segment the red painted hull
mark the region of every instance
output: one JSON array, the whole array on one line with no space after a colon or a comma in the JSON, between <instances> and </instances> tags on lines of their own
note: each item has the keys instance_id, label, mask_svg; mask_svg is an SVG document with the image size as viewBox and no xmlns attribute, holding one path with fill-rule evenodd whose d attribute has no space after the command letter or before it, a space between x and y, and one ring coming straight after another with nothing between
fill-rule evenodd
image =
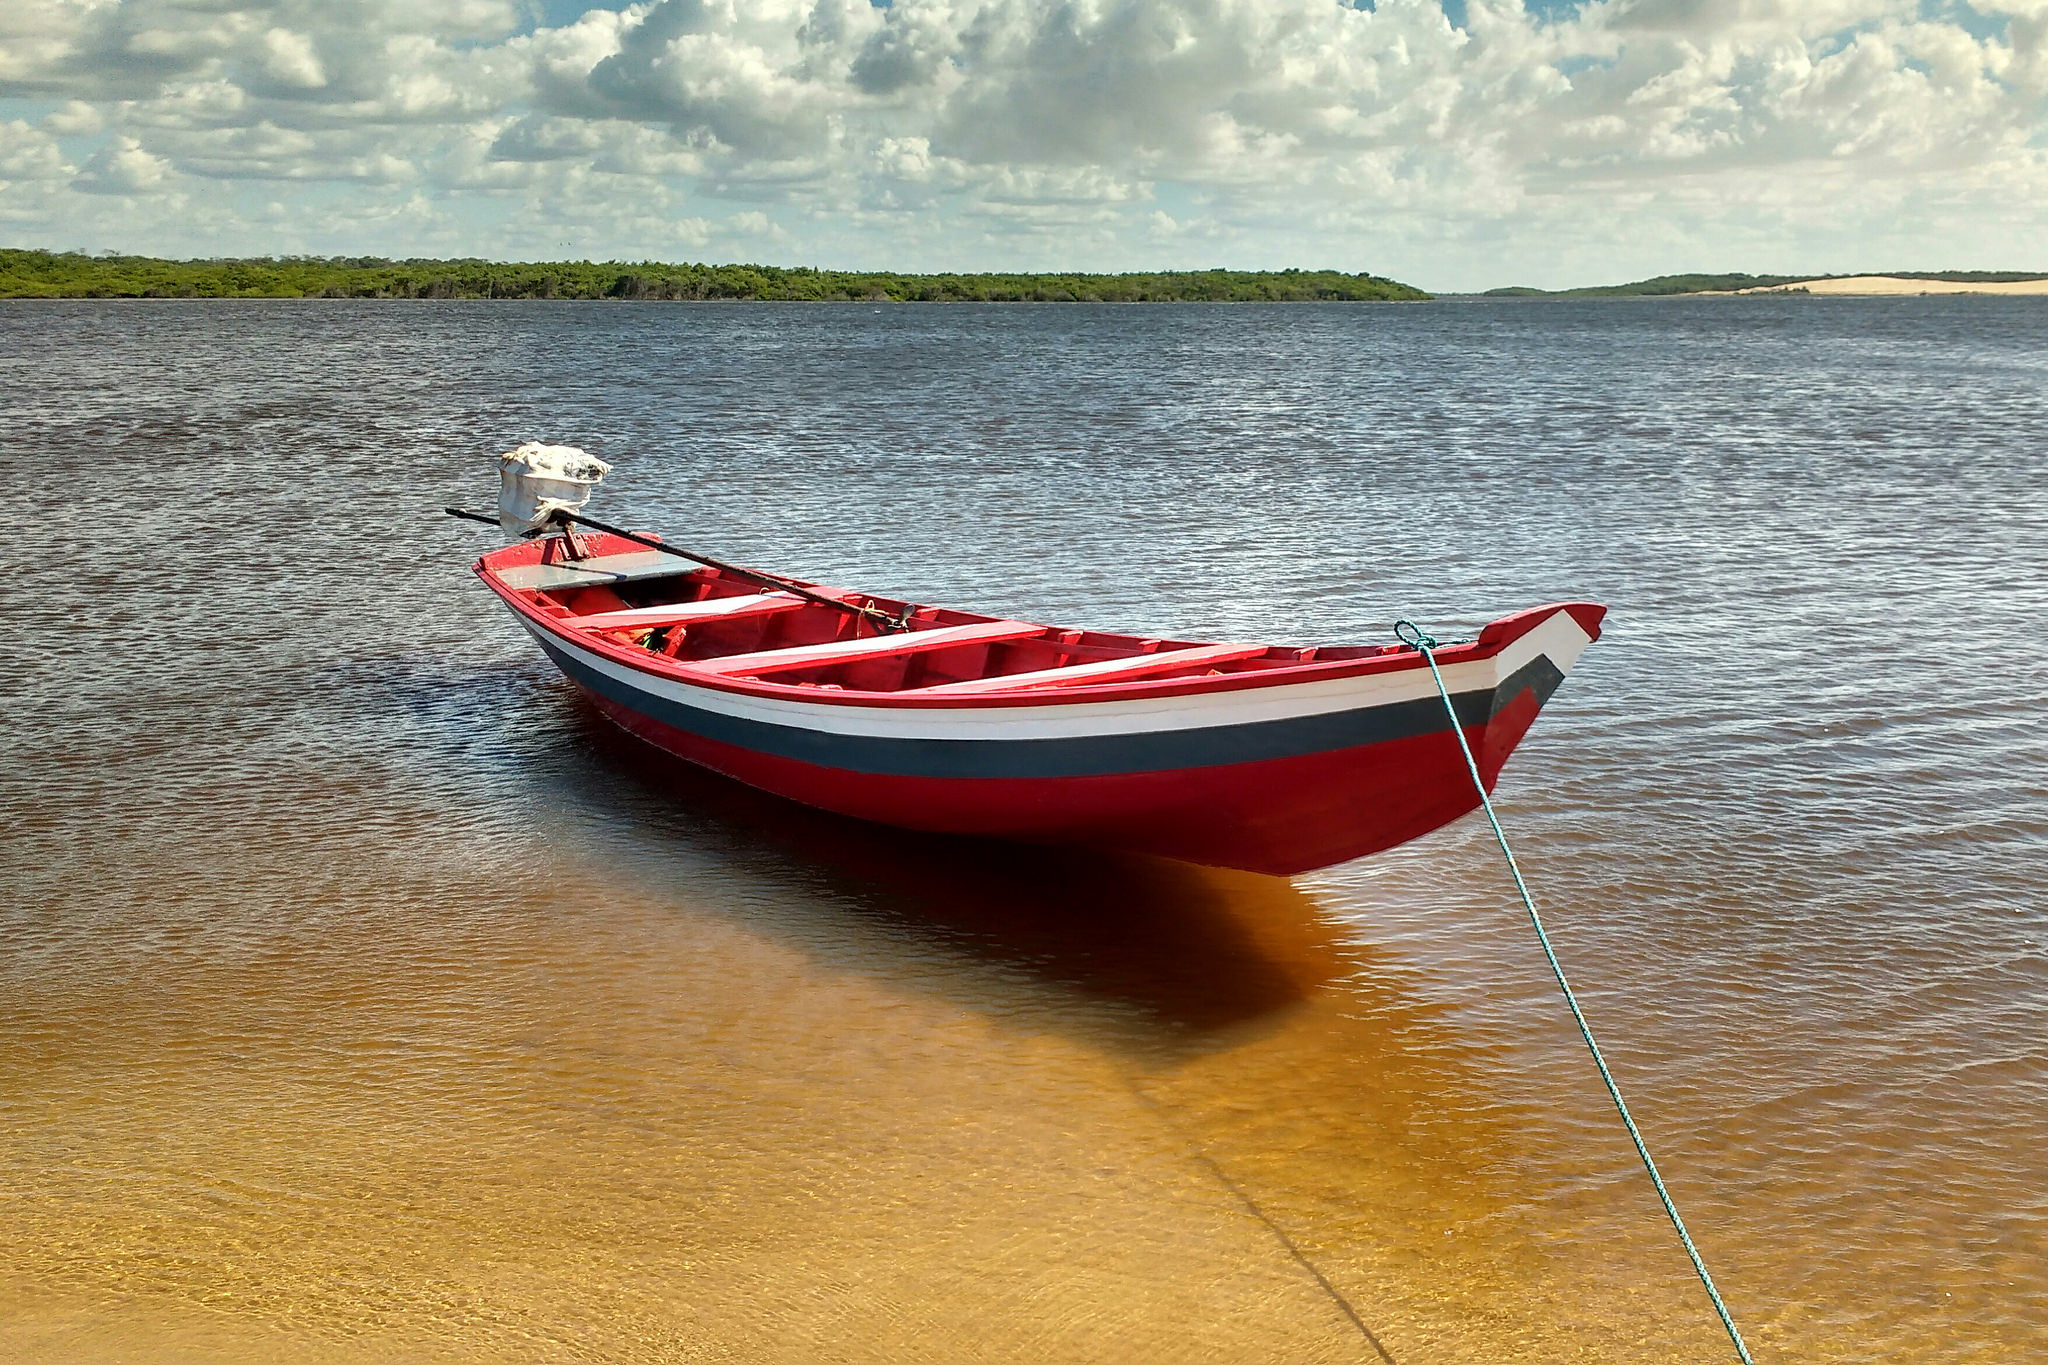
<instances>
[{"instance_id":1,"label":"red painted hull","mask_svg":"<svg viewBox=\"0 0 2048 1365\"><path fill-rule=\"evenodd\" d=\"M856 774L753 752L678 730L586 689L598 709L621 728L670 754L799 803L876 823L932 832L1072 844L1147 853L1202 864L1286 876L1369 855L1417 838L1479 807L1451 730L1306 756L1189 770L1045 779L931 778ZM1490 791L1506 758L1533 722L1540 707L1532 690L1467 735Z\"/></svg>"}]
</instances>

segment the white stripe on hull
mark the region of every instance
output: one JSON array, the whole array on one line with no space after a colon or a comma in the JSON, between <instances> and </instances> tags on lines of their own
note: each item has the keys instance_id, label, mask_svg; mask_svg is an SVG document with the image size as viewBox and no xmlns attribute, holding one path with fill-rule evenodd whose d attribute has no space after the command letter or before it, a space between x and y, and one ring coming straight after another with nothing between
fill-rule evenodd
<instances>
[{"instance_id":1,"label":"white stripe on hull","mask_svg":"<svg viewBox=\"0 0 2048 1365\"><path fill-rule=\"evenodd\" d=\"M636 692L649 693L689 707L759 723L840 735L893 739L1014 740L1087 737L1200 729L1346 712L1436 696L1436 688L1426 666L1343 678L1215 692L1065 704L1007 705L993 697L984 704L955 707L879 706L770 697L701 686L627 667L520 619L534 637L573 656L581 664ZM1443 665L1444 681L1453 693L1491 690L1537 656L1547 656L1560 673L1568 673L1591 639L1567 610L1560 609L1489 659Z\"/></svg>"}]
</instances>

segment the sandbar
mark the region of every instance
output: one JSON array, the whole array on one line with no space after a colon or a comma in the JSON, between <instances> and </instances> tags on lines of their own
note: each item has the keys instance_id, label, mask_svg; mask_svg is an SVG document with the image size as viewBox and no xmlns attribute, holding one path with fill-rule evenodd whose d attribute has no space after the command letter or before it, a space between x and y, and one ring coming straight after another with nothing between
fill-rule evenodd
<instances>
[{"instance_id":1,"label":"sandbar","mask_svg":"<svg viewBox=\"0 0 2048 1365\"><path fill-rule=\"evenodd\" d=\"M2013 295L2048 295L2048 279L1999 282L1973 282L1915 279L1874 275L1818 279L1744 289L1732 292L1747 294L1764 293L1804 292L1815 295L2008 294Z\"/></svg>"}]
</instances>

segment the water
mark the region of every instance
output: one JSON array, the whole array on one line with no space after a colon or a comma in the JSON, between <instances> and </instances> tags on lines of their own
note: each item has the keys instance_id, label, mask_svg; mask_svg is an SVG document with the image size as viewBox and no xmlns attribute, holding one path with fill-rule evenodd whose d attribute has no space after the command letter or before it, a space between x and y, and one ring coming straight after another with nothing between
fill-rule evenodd
<instances>
[{"instance_id":1,"label":"water","mask_svg":"<svg viewBox=\"0 0 2048 1365\"><path fill-rule=\"evenodd\" d=\"M0 305L0 392L17 501L0 587L6 762L0 773L0 1353L17 1360L1380 1360L1307 1268L1327 1278L1395 1361L1708 1361L1727 1350L1572 1030L1481 823L1290 883L1158 863L907 837L800 811L653 758L599 723L463 570L488 533L434 514L490 496L490 453L532 436L579 442L618 462L602 513L761 566L1005 615L1184 637L1379 642L1402 613L1450 630L1558 597L1609 602L1609 623L1506 772L1499 803L1564 955L1673 1190L1761 1360L2003 1361L2048 1353L2048 784L2039 624L2048 618L2048 311L2032 300L1909 298L1271 308L240 303Z\"/></svg>"}]
</instances>

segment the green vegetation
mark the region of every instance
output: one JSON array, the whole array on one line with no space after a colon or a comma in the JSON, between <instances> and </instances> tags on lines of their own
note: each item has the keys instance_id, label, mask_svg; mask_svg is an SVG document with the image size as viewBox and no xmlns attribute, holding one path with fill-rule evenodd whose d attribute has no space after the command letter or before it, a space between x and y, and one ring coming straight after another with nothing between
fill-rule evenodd
<instances>
[{"instance_id":1,"label":"green vegetation","mask_svg":"<svg viewBox=\"0 0 2048 1365\"><path fill-rule=\"evenodd\" d=\"M1818 279L1851 278L1843 275L1752 275L1736 273L1665 275L1626 284L1551 291L1525 287L1508 287L1486 291L1485 297L1641 297L1710 292L1725 292L1797 283ZM1966 283L2014 282L2048 279L2048 273L1970 271L1914 272L1908 271L1871 271L1858 274Z\"/></svg>"},{"instance_id":2,"label":"green vegetation","mask_svg":"<svg viewBox=\"0 0 2048 1365\"><path fill-rule=\"evenodd\" d=\"M593 262L502 263L471 259L394 261L375 258L269 258L184 261L0 249L0 298L182 298L325 297L333 298L1097 302L1257 302L1422 300L1428 294L1383 277L1327 271L1211 271L1119 274L901 274L740 265Z\"/></svg>"}]
</instances>

